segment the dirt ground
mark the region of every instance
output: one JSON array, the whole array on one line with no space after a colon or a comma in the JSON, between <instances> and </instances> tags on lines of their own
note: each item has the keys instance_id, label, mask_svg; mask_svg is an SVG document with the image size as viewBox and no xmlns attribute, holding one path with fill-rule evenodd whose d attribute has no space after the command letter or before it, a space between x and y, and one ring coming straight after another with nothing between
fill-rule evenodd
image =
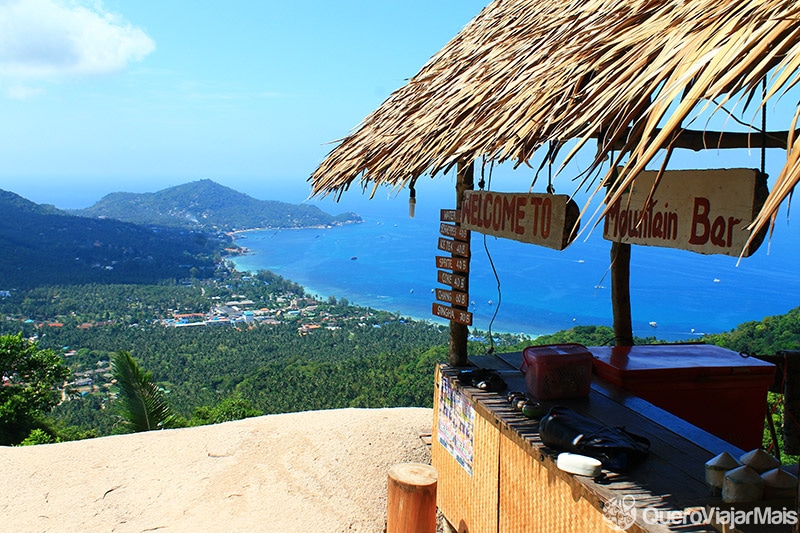
<instances>
[{"instance_id":1,"label":"dirt ground","mask_svg":"<svg viewBox=\"0 0 800 533\"><path fill-rule=\"evenodd\" d=\"M3 531L26 532L56 531L119 532L167 531L380 532L385 530L388 469L394 464L405 462L430 463L430 451L419 435L430 433L434 414L428 408L398 408L390 409L351 409L272 415L209 426L126 435L32 447L0 448L0 522Z\"/></svg>"}]
</instances>

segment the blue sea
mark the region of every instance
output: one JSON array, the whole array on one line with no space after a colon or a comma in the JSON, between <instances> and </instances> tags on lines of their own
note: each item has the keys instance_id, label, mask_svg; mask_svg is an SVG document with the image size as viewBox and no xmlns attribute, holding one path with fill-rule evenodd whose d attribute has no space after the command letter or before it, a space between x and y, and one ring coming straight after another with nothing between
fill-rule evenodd
<instances>
[{"instance_id":1,"label":"blue sea","mask_svg":"<svg viewBox=\"0 0 800 533\"><path fill-rule=\"evenodd\" d=\"M234 260L240 271L269 270L305 286L307 290L323 298L333 296L360 305L396 312L404 316L446 323L431 314L435 288L448 288L437 283L436 255L448 255L437 250L440 208L452 208L454 203L438 197L418 201L416 218L409 218L406 197L319 204L319 208L334 214L350 209L362 215L364 223L326 229L252 231L239 234L237 242L251 252ZM779 221L774 237L751 257L738 261L735 257L702 255L685 251L653 247L633 247L631 265L631 301L635 335L675 341L731 330L741 323L784 313L800 305L800 275L797 268L800 248L796 229ZM473 232L469 298L474 327L484 331L523 333L533 336L551 333L578 325L611 325L609 241L603 240L600 229L584 234L562 252Z\"/></svg>"}]
</instances>

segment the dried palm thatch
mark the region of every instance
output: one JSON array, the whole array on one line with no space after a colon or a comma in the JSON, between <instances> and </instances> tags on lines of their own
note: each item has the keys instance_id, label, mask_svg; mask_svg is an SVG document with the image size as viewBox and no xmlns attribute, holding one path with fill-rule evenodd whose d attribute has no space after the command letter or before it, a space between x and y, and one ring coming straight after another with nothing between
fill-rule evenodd
<instances>
[{"instance_id":1,"label":"dried palm thatch","mask_svg":"<svg viewBox=\"0 0 800 533\"><path fill-rule=\"evenodd\" d=\"M342 193L357 179L363 189L385 184L399 189L423 174L445 172L458 162L471 162L483 156L496 162L527 163L542 145L579 138L578 146L562 157L562 168L588 140L597 139L597 156L588 172L603 168L603 161L612 155L611 169L622 166L618 176L609 170L600 186L609 186L612 202L662 149L671 152L690 118L703 106L712 114L733 103L761 108L797 84L800 73L800 3L792 0L494 0L412 78L370 115L328 155L311 177L313 194ZM768 223L800 178L800 138L794 134L800 108L783 140L789 156L753 228L758 229ZM759 135L753 135L753 146L760 146Z\"/></svg>"}]
</instances>

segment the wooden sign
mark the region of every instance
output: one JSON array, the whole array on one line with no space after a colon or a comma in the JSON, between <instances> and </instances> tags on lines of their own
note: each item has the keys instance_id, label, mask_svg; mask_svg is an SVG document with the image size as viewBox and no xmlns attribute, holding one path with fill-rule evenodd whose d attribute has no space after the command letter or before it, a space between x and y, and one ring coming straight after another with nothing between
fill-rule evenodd
<instances>
[{"instance_id":1,"label":"wooden sign","mask_svg":"<svg viewBox=\"0 0 800 533\"><path fill-rule=\"evenodd\" d=\"M450 253L452 257L436 256L436 263L437 269L445 269L461 273L468 273L470 250L469 244L470 234L468 230L457 225L460 215L459 210L448 210L442 209L440 213L440 234L452 239L438 238L438 249ZM436 299L457 307L449 306L434 302L432 306L433 315L461 324L472 325L472 314L466 311L468 304L468 296L467 291L468 277L441 270L437 270L437 281L458 290L435 289Z\"/></svg>"},{"instance_id":2,"label":"wooden sign","mask_svg":"<svg viewBox=\"0 0 800 533\"><path fill-rule=\"evenodd\" d=\"M432 311L434 315L447 319L451 321L466 325L468 326L472 324L472 313L434 302L432 305Z\"/></svg>"},{"instance_id":3,"label":"wooden sign","mask_svg":"<svg viewBox=\"0 0 800 533\"><path fill-rule=\"evenodd\" d=\"M438 282L452 287L466 292L467 286L467 277L457 275L452 273L439 270L437 272L437 276Z\"/></svg>"},{"instance_id":4,"label":"wooden sign","mask_svg":"<svg viewBox=\"0 0 800 533\"><path fill-rule=\"evenodd\" d=\"M574 237L578 229L579 209L576 203L565 195L509 193L500 193L484 191L466 191L462 201L460 222L463 228L486 234L539 245L559 250L566 248Z\"/></svg>"},{"instance_id":5,"label":"wooden sign","mask_svg":"<svg viewBox=\"0 0 800 533\"><path fill-rule=\"evenodd\" d=\"M470 257L470 247L468 242L459 242L443 238L438 238L438 249L462 257Z\"/></svg>"},{"instance_id":6,"label":"wooden sign","mask_svg":"<svg viewBox=\"0 0 800 533\"><path fill-rule=\"evenodd\" d=\"M440 269L447 269L459 272L469 272L469 259L460 257L456 257L436 256L436 267Z\"/></svg>"},{"instance_id":7,"label":"wooden sign","mask_svg":"<svg viewBox=\"0 0 800 533\"><path fill-rule=\"evenodd\" d=\"M436 299L440 301L455 305L461 307L468 307L468 294L460 291L452 291L441 289L436 289Z\"/></svg>"},{"instance_id":8,"label":"wooden sign","mask_svg":"<svg viewBox=\"0 0 800 533\"><path fill-rule=\"evenodd\" d=\"M630 193L622 196L606 213L604 223L604 238L608 240L639 245L658 246L683 249L703 254L721 254L735 256L749 256L757 250L765 234L760 234L743 254L743 248L750 234L745 228L754 218L768 193L765 176L755 169L716 169L712 170L684 170L664 172L656 190L645 207L658 172L646 170L637 176Z\"/></svg>"},{"instance_id":9,"label":"wooden sign","mask_svg":"<svg viewBox=\"0 0 800 533\"><path fill-rule=\"evenodd\" d=\"M459 210L440 209L440 221L445 222L458 222L459 218Z\"/></svg>"},{"instance_id":10,"label":"wooden sign","mask_svg":"<svg viewBox=\"0 0 800 533\"><path fill-rule=\"evenodd\" d=\"M453 238L459 241L469 241L470 237L470 231L461 227L449 224L441 223L440 226L440 234L449 237Z\"/></svg>"}]
</instances>

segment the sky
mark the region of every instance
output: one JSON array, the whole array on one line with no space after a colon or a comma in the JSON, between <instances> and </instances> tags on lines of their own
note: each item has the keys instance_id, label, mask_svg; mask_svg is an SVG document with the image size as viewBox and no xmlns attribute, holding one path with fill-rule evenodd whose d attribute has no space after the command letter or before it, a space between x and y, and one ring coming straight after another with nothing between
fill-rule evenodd
<instances>
[{"instance_id":1,"label":"sky","mask_svg":"<svg viewBox=\"0 0 800 533\"><path fill-rule=\"evenodd\" d=\"M307 201L310 189L307 179L339 140L413 75L484 7L490 0L316 1L232 0L228 2L165 0L0 0L0 187L33 201L68 208L88 207L110 192L151 192L201 179L210 179L262 200ZM670 162L670 168L759 167L759 153L741 151L697 154L679 150ZM454 178L418 181L418 209L424 209L428 198L431 211L444 207L439 198L454 198ZM533 172L523 167L521 171L496 170L495 190L527 191ZM322 209L335 214L345 210L366 211L365 198L350 190L339 203L315 200ZM767 172L775 177L786 158L781 150L768 153ZM378 198L379 208L406 209L389 190ZM770 130L786 129L793 113L774 109L772 115L787 122L771 121ZM557 193L575 194L572 182L556 180ZM575 177L582 171L580 158L563 174Z\"/></svg>"},{"instance_id":2,"label":"sky","mask_svg":"<svg viewBox=\"0 0 800 533\"><path fill-rule=\"evenodd\" d=\"M207 178L258 198L302 202L309 193L308 177L339 140L411 76L485 6L488 0L316 1L232 0L228 2L141 0L0 0L0 187L36 202L67 208L87 207L111 191L152 192L171 186Z\"/></svg>"}]
</instances>

